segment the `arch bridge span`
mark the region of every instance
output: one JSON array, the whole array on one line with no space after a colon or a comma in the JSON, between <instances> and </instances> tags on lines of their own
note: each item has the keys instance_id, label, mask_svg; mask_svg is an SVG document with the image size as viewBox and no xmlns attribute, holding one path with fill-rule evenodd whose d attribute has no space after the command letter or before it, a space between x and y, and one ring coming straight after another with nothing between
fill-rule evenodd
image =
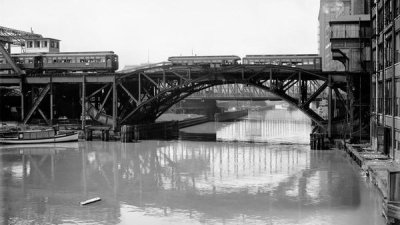
<instances>
[{"instance_id":1,"label":"arch bridge span","mask_svg":"<svg viewBox=\"0 0 400 225\"><path fill-rule=\"evenodd\" d=\"M361 113L357 113L356 106L361 112L362 102L369 102L369 95L357 94L362 82L367 82L368 74L356 73L309 71L298 68L274 65L248 65L240 64L211 68L207 66L187 66L167 65L155 66L139 69L128 73L96 74L86 73L54 74L28 74L21 76L0 76L1 83L10 86L19 85L21 93L21 119L25 124L35 115L40 116L50 125L55 117L54 106L59 110L65 110L61 104L68 100L75 110L82 109L82 113L74 111L74 115L86 114L81 116L83 128L87 116L103 124L112 126L115 131L120 125L152 123L172 106L183 99L195 93L217 85L229 84L251 86L264 90L277 96L302 111L314 121L315 127L314 131L330 133L343 133L343 127L355 124L363 118ZM317 112L315 106L323 104L329 108L327 115ZM65 97L59 90L68 90L70 99L59 99ZM360 122L359 127L365 126ZM346 129L356 130L351 127Z\"/></svg>"},{"instance_id":2,"label":"arch bridge span","mask_svg":"<svg viewBox=\"0 0 400 225\"><path fill-rule=\"evenodd\" d=\"M121 96L122 103L116 121L119 125L145 123L153 122L173 105L192 94L217 85L232 84L239 84L253 86L274 94L303 112L312 119L319 128L325 131L332 129L332 123L343 121L347 113L338 114L335 118L331 116L321 116L310 104L314 102L318 105L322 95L329 101L334 93L344 109L348 109L345 102L347 87L346 78L349 74L336 72L330 73L318 71L309 71L298 68L274 65L234 65L217 68L211 68L203 66L173 66L167 65L142 69L120 75L117 79L117 85L122 89Z\"/></svg>"}]
</instances>

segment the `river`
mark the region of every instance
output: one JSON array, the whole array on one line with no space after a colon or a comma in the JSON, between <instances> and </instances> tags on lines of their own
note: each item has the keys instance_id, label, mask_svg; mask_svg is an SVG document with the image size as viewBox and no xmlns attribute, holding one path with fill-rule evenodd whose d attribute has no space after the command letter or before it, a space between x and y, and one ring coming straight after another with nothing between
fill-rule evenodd
<instances>
[{"instance_id":1,"label":"river","mask_svg":"<svg viewBox=\"0 0 400 225\"><path fill-rule=\"evenodd\" d=\"M217 142L169 141L142 141L135 143L103 142L99 141L31 146L0 146L1 184L0 216L2 224L311 224L353 224L385 224L381 212L381 199L374 187L344 152L338 150L322 151L311 151L309 145L310 121L297 111L276 110L265 112L251 112L248 117L236 122L211 123L188 129L217 131ZM94 197L100 197L101 201L84 206L79 203Z\"/></svg>"}]
</instances>

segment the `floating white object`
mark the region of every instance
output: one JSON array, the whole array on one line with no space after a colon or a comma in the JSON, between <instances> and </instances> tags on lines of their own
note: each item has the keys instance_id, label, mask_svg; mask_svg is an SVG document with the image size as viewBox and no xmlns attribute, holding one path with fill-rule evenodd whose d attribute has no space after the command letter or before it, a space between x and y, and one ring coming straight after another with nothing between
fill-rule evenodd
<instances>
[{"instance_id":1,"label":"floating white object","mask_svg":"<svg viewBox=\"0 0 400 225\"><path fill-rule=\"evenodd\" d=\"M96 197L82 202L80 202L81 205L85 205L93 203L102 200L98 197Z\"/></svg>"}]
</instances>

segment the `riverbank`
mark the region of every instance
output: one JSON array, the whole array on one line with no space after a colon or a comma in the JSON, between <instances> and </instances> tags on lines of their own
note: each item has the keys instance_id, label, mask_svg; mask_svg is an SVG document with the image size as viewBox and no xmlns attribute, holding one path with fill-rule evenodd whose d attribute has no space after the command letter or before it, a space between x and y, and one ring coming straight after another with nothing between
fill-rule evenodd
<instances>
[{"instance_id":1,"label":"riverbank","mask_svg":"<svg viewBox=\"0 0 400 225\"><path fill-rule=\"evenodd\" d=\"M400 224L400 203L399 198L400 188L399 184L400 174L400 164L387 156L371 148L370 144L349 144L339 140L335 145L340 149L346 151L351 158L357 163L368 178L370 182L376 186L382 197L382 214L385 218L388 224Z\"/></svg>"}]
</instances>

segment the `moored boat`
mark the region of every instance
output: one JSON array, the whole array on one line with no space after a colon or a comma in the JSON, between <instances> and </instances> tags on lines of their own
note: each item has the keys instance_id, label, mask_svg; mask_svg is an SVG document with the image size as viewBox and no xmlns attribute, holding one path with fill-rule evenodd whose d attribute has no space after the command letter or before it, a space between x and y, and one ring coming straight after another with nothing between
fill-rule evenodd
<instances>
[{"instance_id":1,"label":"moored boat","mask_svg":"<svg viewBox=\"0 0 400 225\"><path fill-rule=\"evenodd\" d=\"M6 136L0 137L0 144L29 144L50 143L54 143L65 142L78 141L78 132L73 132L59 133L52 129L47 129L43 130L33 130L19 131L11 136Z\"/></svg>"}]
</instances>

